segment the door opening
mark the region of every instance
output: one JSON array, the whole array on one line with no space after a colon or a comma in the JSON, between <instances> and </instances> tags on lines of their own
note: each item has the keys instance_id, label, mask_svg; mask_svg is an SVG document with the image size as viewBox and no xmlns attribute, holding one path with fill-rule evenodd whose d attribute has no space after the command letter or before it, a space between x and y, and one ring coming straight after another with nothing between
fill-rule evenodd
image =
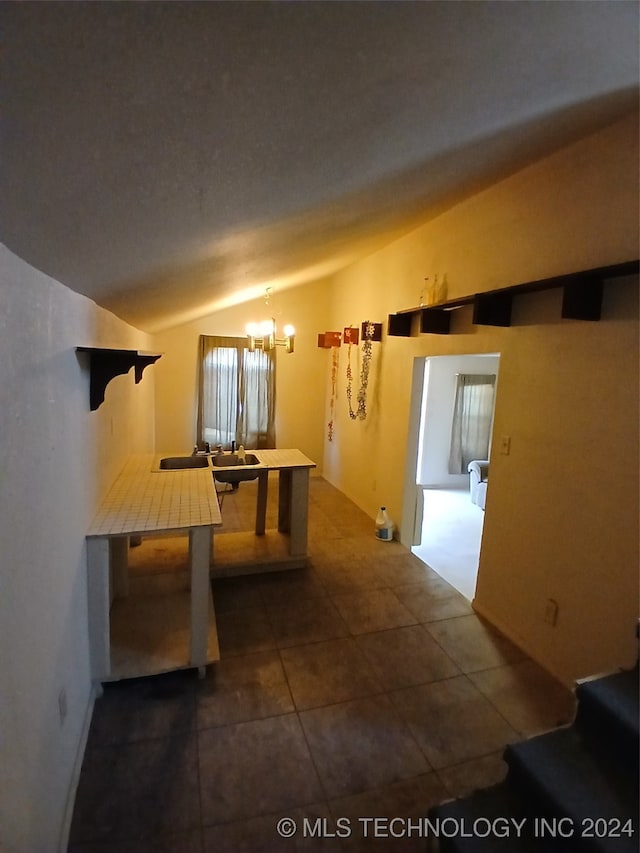
<instances>
[{"instance_id":1,"label":"door opening","mask_svg":"<svg viewBox=\"0 0 640 853\"><path fill-rule=\"evenodd\" d=\"M411 551L471 601L474 597L478 570L484 515L484 509L472 500L467 462L452 470L450 456L457 384L461 385L459 376L489 377L498 375L499 353L473 355L439 356L415 360L423 364L414 365L410 437L414 437L415 453L410 455L415 462L405 484L405 499L410 507L402 520L414 517L409 544ZM495 394L491 405L488 440L490 444ZM490 457L490 445L486 453L486 460Z\"/></svg>"}]
</instances>

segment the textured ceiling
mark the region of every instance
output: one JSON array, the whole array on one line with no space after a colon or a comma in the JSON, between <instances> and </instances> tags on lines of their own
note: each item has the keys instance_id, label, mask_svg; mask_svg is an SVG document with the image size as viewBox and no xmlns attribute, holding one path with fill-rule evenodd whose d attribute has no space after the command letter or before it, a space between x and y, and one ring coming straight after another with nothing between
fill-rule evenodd
<instances>
[{"instance_id":1,"label":"textured ceiling","mask_svg":"<svg viewBox=\"0 0 640 853\"><path fill-rule=\"evenodd\" d=\"M326 275L474 191L636 107L638 78L638 4L633 2L434 2L97 2L0 4L3 46L0 240L25 260L142 329L161 329L264 292L264 286L287 287Z\"/></svg>"}]
</instances>

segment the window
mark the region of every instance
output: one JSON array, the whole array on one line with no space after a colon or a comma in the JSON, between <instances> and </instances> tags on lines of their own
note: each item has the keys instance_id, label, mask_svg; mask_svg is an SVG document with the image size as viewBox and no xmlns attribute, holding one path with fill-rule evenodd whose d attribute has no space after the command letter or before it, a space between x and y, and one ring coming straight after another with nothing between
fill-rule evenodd
<instances>
[{"instance_id":1,"label":"window","mask_svg":"<svg viewBox=\"0 0 640 853\"><path fill-rule=\"evenodd\" d=\"M200 442L229 447L232 441L250 448L275 447L275 353L258 350L249 352L246 338L210 336L200 336L200 343L197 433Z\"/></svg>"},{"instance_id":2,"label":"window","mask_svg":"<svg viewBox=\"0 0 640 853\"><path fill-rule=\"evenodd\" d=\"M487 374L458 374L452 428L449 464L449 474L461 474L467 472L468 463L474 460L488 460L490 436L493 414L494 392L496 376Z\"/></svg>"}]
</instances>

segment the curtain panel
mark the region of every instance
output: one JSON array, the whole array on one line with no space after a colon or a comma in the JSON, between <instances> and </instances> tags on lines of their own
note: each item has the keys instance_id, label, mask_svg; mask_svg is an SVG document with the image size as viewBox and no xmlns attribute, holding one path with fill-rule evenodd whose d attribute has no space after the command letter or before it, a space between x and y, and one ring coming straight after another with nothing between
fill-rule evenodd
<instances>
[{"instance_id":1,"label":"curtain panel","mask_svg":"<svg viewBox=\"0 0 640 853\"><path fill-rule=\"evenodd\" d=\"M492 422L496 376L487 374L458 374L456 378L456 389L450 446L449 467L449 474L466 474L469 461L488 459Z\"/></svg>"},{"instance_id":2,"label":"curtain panel","mask_svg":"<svg viewBox=\"0 0 640 853\"><path fill-rule=\"evenodd\" d=\"M201 335L199 345L197 428L198 442L208 442L213 446L220 444L227 449L233 440L249 449L275 448L275 352L249 351L246 338Z\"/></svg>"}]
</instances>

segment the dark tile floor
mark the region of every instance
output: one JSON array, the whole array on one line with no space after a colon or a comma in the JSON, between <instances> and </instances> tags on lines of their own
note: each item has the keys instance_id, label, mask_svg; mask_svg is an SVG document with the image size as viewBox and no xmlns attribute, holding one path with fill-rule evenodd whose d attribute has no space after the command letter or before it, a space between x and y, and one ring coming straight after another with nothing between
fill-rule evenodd
<instances>
[{"instance_id":1,"label":"dark tile floor","mask_svg":"<svg viewBox=\"0 0 640 853\"><path fill-rule=\"evenodd\" d=\"M371 520L321 478L311 479L309 566L301 570L213 582L222 658L201 681L193 671L109 684L96 703L74 809L69 850L73 853L229 853L292 850L316 851L423 850L425 841L415 836L388 837L390 824L366 819L423 817L433 804L500 780L506 771L500 755L507 743L572 719L573 696L474 614L467 601L401 545L376 541ZM224 496L223 517L227 529L251 529L256 490L244 483L238 491ZM287 841L277 833L277 821L284 816L295 820L298 832Z\"/></svg>"}]
</instances>

